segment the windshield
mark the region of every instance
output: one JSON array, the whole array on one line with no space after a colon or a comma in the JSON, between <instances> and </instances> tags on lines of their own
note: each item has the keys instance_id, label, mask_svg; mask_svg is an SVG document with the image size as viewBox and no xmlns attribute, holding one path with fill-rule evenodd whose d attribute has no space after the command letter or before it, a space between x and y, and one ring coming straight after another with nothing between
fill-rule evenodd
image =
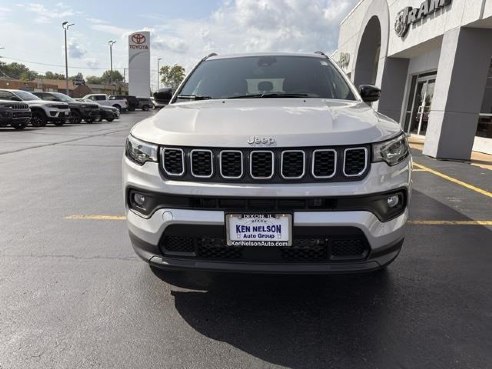
<instances>
[{"instance_id":1,"label":"windshield","mask_svg":"<svg viewBox=\"0 0 492 369\"><path fill-rule=\"evenodd\" d=\"M41 100L40 98L36 96L29 92L18 90L20 91L15 91L14 94L21 99L25 101L34 100Z\"/></svg>"},{"instance_id":2,"label":"windshield","mask_svg":"<svg viewBox=\"0 0 492 369\"><path fill-rule=\"evenodd\" d=\"M356 99L349 86L342 76L327 58L303 56L253 56L206 60L199 65L186 82L178 94L178 101L206 99L285 97L319 98L352 100Z\"/></svg>"},{"instance_id":3,"label":"windshield","mask_svg":"<svg viewBox=\"0 0 492 369\"><path fill-rule=\"evenodd\" d=\"M72 102L75 100L70 97L64 94L60 93L53 92L52 94L57 97L60 101L68 102Z\"/></svg>"}]
</instances>

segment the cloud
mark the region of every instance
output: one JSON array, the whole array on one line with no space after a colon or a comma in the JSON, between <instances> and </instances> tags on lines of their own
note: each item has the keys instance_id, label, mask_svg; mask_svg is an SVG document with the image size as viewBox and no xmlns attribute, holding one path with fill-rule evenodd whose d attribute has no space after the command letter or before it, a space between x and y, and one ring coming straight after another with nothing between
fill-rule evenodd
<instances>
[{"instance_id":1,"label":"cloud","mask_svg":"<svg viewBox=\"0 0 492 369\"><path fill-rule=\"evenodd\" d=\"M105 20L97 18L89 17L85 19L87 20L87 21L94 24L109 24L109 22Z\"/></svg>"},{"instance_id":2,"label":"cloud","mask_svg":"<svg viewBox=\"0 0 492 369\"><path fill-rule=\"evenodd\" d=\"M188 53L189 47L186 41L178 37L169 37L163 38L158 35L154 38L156 39L151 39L151 44L154 49L174 52L178 54L183 54Z\"/></svg>"},{"instance_id":3,"label":"cloud","mask_svg":"<svg viewBox=\"0 0 492 369\"><path fill-rule=\"evenodd\" d=\"M106 24L95 24L91 26L91 29L111 34L119 37L123 37L128 34L132 33L132 31L128 29L119 27L117 26Z\"/></svg>"},{"instance_id":4,"label":"cloud","mask_svg":"<svg viewBox=\"0 0 492 369\"><path fill-rule=\"evenodd\" d=\"M77 40L73 38L69 40L68 45L68 53L71 58L76 59L82 59L87 53L87 51L79 44Z\"/></svg>"},{"instance_id":5,"label":"cloud","mask_svg":"<svg viewBox=\"0 0 492 369\"><path fill-rule=\"evenodd\" d=\"M39 23L51 23L54 21L60 20L77 15L80 12L76 12L68 7L62 3L55 4L48 9L43 4L37 3L30 3L26 5L22 4L17 4L17 6L22 7L24 10L35 14L34 22Z\"/></svg>"},{"instance_id":6,"label":"cloud","mask_svg":"<svg viewBox=\"0 0 492 369\"><path fill-rule=\"evenodd\" d=\"M99 61L95 58L85 58L84 61L86 65L90 68L91 68L95 69L99 67Z\"/></svg>"},{"instance_id":7,"label":"cloud","mask_svg":"<svg viewBox=\"0 0 492 369\"><path fill-rule=\"evenodd\" d=\"M6 7L0 6L0 19L1 19L9 15L11 11L11 9Z\"/></svg>"}]
</instances>

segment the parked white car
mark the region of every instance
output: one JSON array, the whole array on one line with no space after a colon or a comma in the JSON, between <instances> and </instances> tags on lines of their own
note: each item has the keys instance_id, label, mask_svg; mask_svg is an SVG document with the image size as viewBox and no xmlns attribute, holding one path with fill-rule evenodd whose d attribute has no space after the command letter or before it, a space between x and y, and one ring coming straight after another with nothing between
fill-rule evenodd
<instances>
[{"instance_id":1,"label":"parked white car","mask_svg":"<svg viewBox=\"0 0 492 369\"><path fill-rule=\"evenodd\" d=\"M88 94L83 97L83 99L88 99L96 102L100 104L100 105L111 106L118 109L121 113L121 111L126 111L128 108L128 103L126 99L109 99L109 95L103 94Z\"/></svg>"}]
</instances>

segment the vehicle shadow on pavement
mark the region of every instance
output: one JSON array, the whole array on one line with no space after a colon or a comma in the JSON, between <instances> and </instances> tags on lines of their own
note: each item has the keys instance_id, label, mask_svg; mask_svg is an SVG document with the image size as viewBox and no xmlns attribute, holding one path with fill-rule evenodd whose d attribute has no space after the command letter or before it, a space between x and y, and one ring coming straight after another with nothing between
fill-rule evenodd
<instances>
[{"instance_id":1,"label":"vehicle shadow on pavement","mask_svg":"<svg viewBox=\"0 0 492 369\"><path fill-rule=\"evenodd\" d=\"M303 276L253 275L218 273L169 273L155 272L162 279L175 286L198 289L194 291L173 290L176 309L186 322L198 332L212 339L225 342L266 362L293 368L316 368L353 367L357 361L361 366L377 349L377 341L373 336L384 323L386 311L385 301L391 298L391 275L385 271L371 274L328 276Z\"/></svg>"}]
</instances>

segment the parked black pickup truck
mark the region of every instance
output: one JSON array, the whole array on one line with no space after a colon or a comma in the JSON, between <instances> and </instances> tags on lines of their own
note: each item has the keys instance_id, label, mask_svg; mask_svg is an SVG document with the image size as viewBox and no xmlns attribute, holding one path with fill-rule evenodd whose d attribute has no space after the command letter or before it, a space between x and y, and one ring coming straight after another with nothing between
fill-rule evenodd
<instances>
[{"instance_id":1,"label":"parked black pickup truck","mask_svg":"<svg viewBox=\"0 0 492 369\"><path fill-rule=\"evenodd\" d=\"M30 121L31 117L31 111L29 107L26 103L4 100L0 100L0 127L5 127L9 125L17 130L22 130L27 126Z\"/></svg>"},{"instance_id":2,"label":"parked black pickup truck","mask_svg":"<svg viewBox=\"0 0 492 369\"><path fill-rule=\"evenodd\" d=\"M33 92L33 94L37 96L43 100L54 101L62 101L68 103L70 110L70 123L81 123L82 119L88 123L92 123L99 119L100 112L98 104L91 102L81 102L74 99L62 93L54 92Z\"/></svg>"}]
</instances>

